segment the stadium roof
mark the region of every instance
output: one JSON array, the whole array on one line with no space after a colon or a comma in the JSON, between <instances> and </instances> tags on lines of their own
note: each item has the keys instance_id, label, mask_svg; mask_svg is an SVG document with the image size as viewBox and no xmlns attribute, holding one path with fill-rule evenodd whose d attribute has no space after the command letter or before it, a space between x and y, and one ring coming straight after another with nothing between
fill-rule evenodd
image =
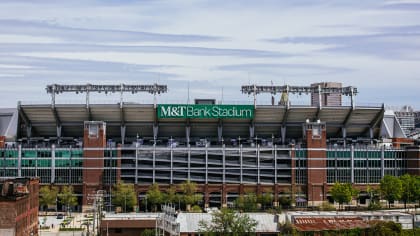
<instances>
[{"instance_id":1,"label":"stadium roof","mask_svg":"<svg viewBox=\"0 0 420 236\"><path fill-rule=\"evenodd\" d=\"M142 137L153 137L153 124L159 124L159 137L185 137L185 127L189 124L191 128L191 137L217 137L217 125L223 125L223 137L249 137L249 126L254 124L256 137L279 137L282 126L286 127L286 138L302 138L302 125L308 120L313 121L320 120L326 123L328 138L342 137L342 127L346 127L347 137L369 137L369 131L371 127L375 138L380 135L380 127L384 112L384 107L357 107L353 108L349 106L319 108L308 106L292 106L288 107L277 105L264 105L256 106L254 119L194 119L190 118L162 119L157 118L156 111L153 104L143 104L123 103L122 105L118 104L92 104L88 107L84 104L56 104L23 105L18 105L19 117L20 131L20 137L26 137L26 129L21 127L32 126L32 137L57 137L57 125L62 127L62 137L83 137L83 123L90 120L107 122L107 137L121 137L121 126L126 125L126 137L134 137L138 134Z\"/></svg>"}]
</instances>

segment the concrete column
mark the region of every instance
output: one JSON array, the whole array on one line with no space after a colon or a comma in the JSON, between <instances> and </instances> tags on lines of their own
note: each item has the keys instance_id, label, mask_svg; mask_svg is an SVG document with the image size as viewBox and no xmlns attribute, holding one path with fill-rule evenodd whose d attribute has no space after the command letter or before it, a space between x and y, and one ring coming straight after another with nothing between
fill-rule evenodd
<instances>
[{"instance_id":1,"label":"concrete column","mask_svg":"<svg viewBox=\"0 0 420 236\"><path fill-rule=\"evenodd\" d=\"M32 125L28 124L30 125L27 125L26 129L27 135L28 140L27 140L29 143L29 139L32 135Z\"/></svg>"},{"instance_id":2,"label":"concrete column","mask_svg":"<svg viewBox=\"0 0 420 236\"><path fill-rule=\"evenodd\" d=\"M343 143L344 147L346 147L346 143L347 131L346 127L342 127L342 133Z\"/></svg>"},{"instance_id":3,"label":"concrete column","mask_svg":"<svg viewBox=\"0 0 420 236\"><path fill-rule=\"evenodd\" d=\"M257 183L260 184L260 147L258 143L256 147L257 161Z\"/></svg>"},{"instance_id":4,"label":"concrete column","mask_svg":"<svg viewBox=\"0 0 420 236\"><path fill-rule=\"evenodd\" d=\"M254 130L255 132L254 126L252 123L249 127L249 134L250 138L253 138L255 133Z\"/></svg>"},{"instance_id":5,"label":"concrete column","mask_svg":"<svg viewBox=\"0 0 420 236\"><path fill-rule=\"evenodd\" d=\"M277 145L274 145L273 149L274 147L274 183L277 184ZM295 169L292 169L292 173L294 170Z\"/></svg>"},{"instance_id":6,"label":"concrete column","mask_svg":"<svg viewBox=\"0 0 420 236\"><path fill-rule=\"evenodd\" d=\"M351 145L351 183L354 183L355 182L354 177L354 170L355 172L354 167L354 147L355 146Z\"/></svg>"},{"instance_id":7,"label":"concrete column","mask_svg":"<svg viewBox=\"0 0 420 236\"><path fill-rule=\"evenodd\" d=\"M61 125L57 125L56 128L56 132L58 140L62 139L61 138L62 132L62 126Z\"/></svg>"},{"instance_id":8,"label":"concrete column","mask_svg":"<svg viewBox=\"0 0 420 236\"><path fill-rule=\"evenodd\" d=\"M208 148L206 144L205 149L205 184L208 184Z\"/></svg>"},{"instance_id":9,"label":"concrete column","mask_svg":"<svg viewBox=\"0 0 420 236\"><path fill-rule=\"evenodd\" d=\"M158 130L159 126L157 125L153 125L153 133L154 139L157 139L158 135Z\"/></svg>"},{"instance_id":10,"label":"concrete column","mask_svg":"<svg viewBox=\"0 0 420 236\"><path fill-rule=\"evenodd\" d=\"M152 183L155 183L156 165L156 144L154 144L153 147L153 168L152 173L153 171L153 176Z\"/></svg>"},{"instance_id":11,"label":"concrete column","mask_svg":"<svg viewBox=\"0 0 420 236\"><path fill-rule=\"evenodd\" d=\"M22 164L21 165L22 157L22 148L20 144L18 146L18 167L17 165L18 169L18 177L22 177L21 170L22 166L21 168Z\"/></svg>"},{"instance_id":12,"label":"concrete column","mask_svg":"<svg viewBox=\"0 0 420 236\"><path fill-rule=\"evenodd\" d=\"M138 154L139 156L138 152L139 144L140 143L136 142L135 158L135 184L138 184Z\"/></svg>"},{"instance_id":13,"label":"concrete column","mask_svg":"<svg viewBox=\"0 0 420 236\"><path fill-rule=\"evenodd\" d=\"M385 170L384 157L385 149L383 145L381 148L381 177L382 179L385 175Z\"/></svg>"},{"instance_id":14,"label":"concrete column","mask_svg":"<svg viewBox=\"0 0 420 236\"><path fill-rule=\"evenodd\" d=\"M174 146L170 145L170 184L173 184L173 147Z\"/></svg>"},{"instance_id":15,"label":"concrete column","mask_svg":"<svg viewBox=\"0 0 420 236\"><path fill-rule=\"evenodd\" d=\"M190 142L190 130L191 130L190 126L186 126L185 129L186 135L186 139L188 145Z\"/></svg>"},{"instance_id":16,"label":"concrete column","mask_svg":"<svg viewBox=\"0 0 420 236\"><path fill-rule=\"evenodd\" d=\"M240 182L242 185L243 181L243 154L242 145L241 143L239 147L240 159Z\"/></svg>"},{"instance_id":17,"label":"concrete column","mask_svg":"<svg viewBox=\"0 0 420 236\"><path fill-rule=\"evenodd\" d=\"M56 148L55 145L52 145L51 150L51 178L50 183L55 183L55 152Z\"/></svg>"},{"instance_id":18,"label":"concrete column","mask_svg":"<svg viewBox=\"0 0 420 236\"><path fill-rule=\"evenodd\" d=\"M188 145L188 179L190 179L191 175L191 147L189 143Z\"/></svg>"},{"instance_id":19,"label":"concrete column","mask_svg":"<svg viewBox=\"0 0 420 236\"><path fill-rule=\"evenodd\" d=\"M126 131L126 127L127 126L123 125L120 127L121 133L121 144L124 145L125 141Z\"/></svg>"},{"instance_id":20,"label":"concrete column","mask_svg":"<svg viewBox=\"0 0 420 236\"><path fill-rule=\"evenodd\" d=\"M285 144L286 134L286 126L282 126L281 129L281 134L282 144Z\"/></svg>"},{"instance_id":21,"label":"concrete column","mask_svg":"<svg viewBox=\"0 0 420 236\"><path fill-rule=\"evenodd\" d=\"M222 181L223 179L222 183L225 184L226 182L226 162L225 149L225 145L223 144L222 148L222 152L223 158L222 156L223 170L223 174Z\"/></svg>"},{"instance_id":22,"label":"concrete column","mask_svg":"<svg viewBox=\"0 0 420 236\"><path fill-rule=\"evenodd\" d=\"M217 128L218 137L218 141L221 142L222 141L223 129L223 128L220 124Z\"/></svg>"}]
</instances>

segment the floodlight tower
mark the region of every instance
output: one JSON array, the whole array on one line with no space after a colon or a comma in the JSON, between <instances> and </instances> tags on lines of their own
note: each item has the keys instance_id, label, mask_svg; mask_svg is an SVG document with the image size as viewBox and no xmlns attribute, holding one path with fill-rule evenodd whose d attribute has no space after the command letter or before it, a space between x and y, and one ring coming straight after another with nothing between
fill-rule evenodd
<instances>
[{"instance_id":1,"label":"floodlight tower","mask_svg":"<svg viewBox=\"0 0 420 236\"><path fill-rule=\"evenodd\" d=\"M89 96L90 92L97 92L99 93L104 92L105 94L110 93L120 92L120 106L122 106L123 100L123 93L126 92L136 93L141 92L147 92L154 95L154 105L156 108L156 94L167 93L167 85L159 85L155 83L150 85L128 85L124 84L114 85L95 85L91 84L81 85L61 85L57 84L47 85L46 89L47 93L51 93L51 99L52 107L56 106L55 105L55 96L61 93L66 92L75 92L76 94L86 92L86 107L89 108Z\"/></svg>"},{"instance_id":2,"label":"floodlight tower","mask_svg":"<svg viewBox=\"0 0 420 236\"><path fill-rule=\"evenodd\" d=\"M289 93L295 94L299 94L299 95L303 93L308 94L317 94L321 97L321 94L333 94L335 93L351 97L351 105L354 109L355 104L354 103L354 97L357 93L357 88L352 86L344 87L327 87L323 88L320 86L289 86L291 85L276 86L272 85L264 86L254 84L252 85L243 85L241 88L241 92L244 94L253 94L254 98L254 105L256 105L256 95L260 93L269 93L274 95L278 93L285 93L289 98ZM320 102L318 106L322 106Z\"/></svg>"}]
</instances>

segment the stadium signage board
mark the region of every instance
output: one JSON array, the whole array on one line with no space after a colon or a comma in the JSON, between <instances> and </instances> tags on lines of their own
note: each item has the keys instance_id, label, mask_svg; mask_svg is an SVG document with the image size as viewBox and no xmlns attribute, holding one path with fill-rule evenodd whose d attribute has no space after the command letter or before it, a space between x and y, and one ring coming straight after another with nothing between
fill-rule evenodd
<instances>
[{"instance_id":1,"label":"stadium signage board","mask_svg":"<svg viewBox=\"0 0 420 236\"><path fill-rule=\"evenodd\" d=\"M238 119L252 119L254 116L254 106L250 105L206 105L198 104L200 105L177 104L159 104L157 107L157 114L158 118L215 118Z\"/></svg>"}]
</instances>

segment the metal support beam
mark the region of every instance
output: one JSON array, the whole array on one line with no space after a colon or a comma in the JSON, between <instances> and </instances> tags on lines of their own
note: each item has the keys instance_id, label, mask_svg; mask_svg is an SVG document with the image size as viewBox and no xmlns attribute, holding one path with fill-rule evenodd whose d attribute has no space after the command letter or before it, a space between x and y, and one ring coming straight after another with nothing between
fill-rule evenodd
<instances>
[{"instance_id":1,"label":"metal support beam","mask_svg":"<svg viewBox=\"0 0 420 236\"><path fill-rule=\"evenodd\" d=\"M281 130L281 134L282 144L285 144L286 138L286 130L287 130L286 126L282 126L280 130Z\"/></svg>"},{"instance_id":2,"label":"metal support beam","mask_svg":"<svg viewBox=\"0 0 420 236\"><path fill-rule=\"evenodd\" d=\"M186 126L185 129L186 135L186 139L188 145L190 142L190 135L191 127L190 126Z\"/></svg>"},{"instance_id":3,"label":"metal support beam","mask_svg":"<svg viewBox=\"0 0 420 236\"><path fill-rule=\"evenodd\" d=\"M62 134L62 126L61 125L57 125L56 128L56 132L58 140L58 142L61 138Z\"/></svg>"},{"instance_id":4,"label":"metal support beam","mask_svg":"<svg viewBox=\"0 0 420 236\"><path fill-rule=\"evenodd\" d=\"M378 112L375 117L369 125L368 129L367 127L364 133L371 132L370 130L373 129L382 121L385 109L384 106L384 104L382 104L382 109L378 111Z\"/></svg>"},{"instance_id":5,"label":"metal support beam","mask_svg":"<svg viewBox=\"0 0 420 236\"><path fill-rule=\"evenodd\" d=\"M218 125L217 129L218 137L218 141L221 142L222 142L223 136L222 137L223 133L223 126L222 125Z\"/></svg>"},{"instance_id":6,"label":"metal support beam","mask_svg":"<svg viewBox=\"0 0 420 236\"><path fill-rule=\"evenodd\" d=\"M123 125L120 127L121 133L121 144L125 145L123 144L125 144L126 131L126 127L127 126Z\"/></svg>"},{"instance_id":7,"label":"metal support beam","mask_svg":"<svg viewBox=\"0 0 420 236\"><path fill-rule=\"evenodd\" d=\"M253 121L249 126L249 137L252 138L254 137L255 133L255 127Z\"/></svg>"},{"instance_id":8,"label":"metal support beam","mask_svg":"<svg viewBox=\"0 0 420 236\"><path fill-rule=\"evenodd\" d=\"M158 136L158 132L159 126L158 124L154 124L153 127L153 134L154 140L156 140Z\"/></svg>"}]
</instances>

